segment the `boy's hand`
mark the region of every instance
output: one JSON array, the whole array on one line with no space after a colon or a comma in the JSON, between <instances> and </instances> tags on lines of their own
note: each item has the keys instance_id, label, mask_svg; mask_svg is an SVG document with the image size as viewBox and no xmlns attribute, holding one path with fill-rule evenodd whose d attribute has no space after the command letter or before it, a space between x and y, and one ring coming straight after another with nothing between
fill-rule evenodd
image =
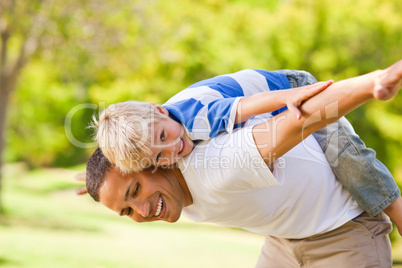
<instances>
[{"instance_id":1,"label":"boy's hand","mask_svg":"<svg viewBox=\"0 0 402 268\"><path fill-rule=\"evenodd\" d=\"M394 97L399 91L402 87L402 60L399 61L392 65L386 69L377 72L377 77L375 81L373 96L377 99L385 101L390 99Z\"/></svg>"},{"instance_id":2,"label":"boy's hand","mask_svg":"<svg viewBox=\"0 0 402 268\"><path fill-rule=\"evenodd\" d=\"M87 193L88 192L86 187L82 187L77 189L75 190L77 191L75 191L77 195L82 195ZM81 181L85 181L86 179L86 173L80 173L75 176L75 179Z\"/></svg>"},{"instance_id":3,"label":"boy's hand","mask_svg":"<svg viewBox=\"0 0 402 268\"><path fill-rule=\"evenodd\" d=\"M287 106L291 113L294 113L299 120L303 116L299 108L303 101L306 100L322 91L332 84L334 84L332 80L324 82L320 82L315 84L297 88L293 88L284 90L268 91L245 97L241 98L236 111L235 124L241 123L251 118L256 115L272 112L285 106Z\"/></svg>"},{"instance_id":4,"label":"boy's hand","mask_svg":"<svg viewBox=\"0 0 402 268\"><path fill-rule=\"evenodd\" d=\"M321 82L311 85L309 85L301 87L289 89L289 96L286 101L286 104L290 112L294 113L299 120L302 116L302 114L298 107L306 100L317 94L325 89L329 86L334 83L333 79L328 81Z\"/></svg>"}]
</instances>

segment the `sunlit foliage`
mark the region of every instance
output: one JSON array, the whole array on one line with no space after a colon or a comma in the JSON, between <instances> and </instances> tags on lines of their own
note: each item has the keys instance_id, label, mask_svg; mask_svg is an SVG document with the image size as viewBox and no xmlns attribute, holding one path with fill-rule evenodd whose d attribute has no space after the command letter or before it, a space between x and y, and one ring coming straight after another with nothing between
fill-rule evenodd
<instances>
[{"instance_id":1,"label":"sunlit foliage","mask_svg":"<svg viewBox=\"0 0 402 268\"><path fill-rule=\"evenodd\" d=\"M132 1L68 1L52 1L48 11L54 17L44 26L48 34L42 41L41 49L24 70L9 110L6 157L7 161L26 161L33 166L48 165L65 165L83 161L92 150L77 148L70 143L64 132L64 120L69 110L81 103L93 103L100 106L130 99L162 103L174 94L194 82L217 75L247 68L257 68L273 70L283 68L308 70L320 80L332 79L338 80L388 66L402 57L402 2L398 0L349 0L329 1L300 0L252 1L247 0L169 1L154 0ZM402 97L387 104L373 102L348 116L367 144L377 150L380 158L397 174L402 174L402 167L399 160L402 146L402 109L400 105ZM73 133L78 141L89 142L91 132L85 129L94 111L89 109L76 114L73 119Z\"/></svg>"}]
</instances>

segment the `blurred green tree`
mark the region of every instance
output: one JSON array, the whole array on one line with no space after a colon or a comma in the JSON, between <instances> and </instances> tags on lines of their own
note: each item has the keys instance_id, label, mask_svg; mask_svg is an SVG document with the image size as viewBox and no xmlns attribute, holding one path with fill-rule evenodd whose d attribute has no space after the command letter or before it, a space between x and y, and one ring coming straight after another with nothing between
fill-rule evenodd
<instances>
[{"instance_id":1,"label":"blurred green tree","mask_svg":"<svg viewBox=\"0 0 402 268\"><path fill-rule=\"evenodd\" d=\"M6 125L8 128L8 144L13 146L7 155L10 160L23 160L32 166L47 165L63 162L68 157L82 158L85 154L68 145L68 141L63 132L63 124L67 113L74 105L89 101L86 88L95 81L101 83L117 76L120 65L110 64L111 56L117 56L113 52L123 39L128 38L122 34L126 24L126 19L135 12L139 14L138 19L144 19L142 10L150 5L145 2L122 0L112 2L96 0L90 1L68 0L64 1L50 0L17 1L13 0L0 0L0 36L1 40L0 69L0 170L3 162L4 138ZM74 131L81 137L88 136L82 125L76 124ZM83 118L87 118L91 115L88 111L79 113L75 120L79 121ZM121 57L133 59L126 51L119 50ZM1 172L0 175L0 212L2 211L1 192ZM18 94L13 96L18 86ZM15 105L9 106L11 100ZM23 73L24 68L29 71Z\"/></svg>"},{"instance_id":2,"label":"blurred green tree","mask_svg":"<svg viewBox=\"0 0 402 268\"><path fill-rule=\"evenodd\" d=\"M32 5L27 5L20 1L7 1L5 0L0 2L0 31L1 43L0 66L0 170L2 165L2 154L4 147L4 132L8 102L11 94L15 90L17 82L23 68L24 68L32 54L37 50L43 31L40 26L46 18L40 11L42 2L38 1L32 1ZM17 46L11 46L12 42L18 42L20 48L16 49ZM0 196L1 198L1 172L0 174ZM0 213L2 211L2 203L0 198Z\"/></svg>"},{"instance_id":3,"label":"blurred green tree","mask_svg":"<svg viewBox=\"0 0 402 268\"><path fill-rule=\"evenodd\" d=\"M90 0L86 1L72 0L38 0L26 1L0 0L1 64L1 91L6 97L0 97L0 116L4 116L0 129L2 134L6 125L6 149L3 155L6 161L24 161L32 167L71 164L84 161L91 149L79 148L72 145L64 132L63 123L68 112L83 103L90 103L100 106L130 99L162 103L177 92L195 82L212 76L248 68L256 68L273 70L283 68L308 70L320 80L331 79L338 80L385 67L401 57L402 31L402 19L398 11L402 9L402 2L398 0L341 0L337 1L295 0L282 1L242 0L208 0L204 1L120 0L112 1ZM402 166L399 161L402 138L401 110L396 101L385 104L369 104L348 116L368 145L377 150L380 159L398 174L402 174ZM84 109L73 115L71 132L76 139L84 143L91 143L90 134L85 128L94 112L90 109ZM6 107L8 103L8 123L4 125ZM9 88L4 91L6 80ZM385 144L379 140L388 140Z\"/></svg>"}]
</instances>

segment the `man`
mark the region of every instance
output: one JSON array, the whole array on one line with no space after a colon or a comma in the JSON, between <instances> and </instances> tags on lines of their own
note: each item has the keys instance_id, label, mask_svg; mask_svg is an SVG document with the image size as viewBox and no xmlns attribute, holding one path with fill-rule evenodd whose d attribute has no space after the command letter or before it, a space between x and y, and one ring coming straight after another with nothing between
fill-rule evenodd
<instances>
[{"instance_id":1,"label":"man","mask_svg":"<svg viewBox=\"0 0 402 268\"><path fill-rule=\"evenodd\" d=\"M199 144L188 158L178 164L183 174L178 169L146 170L137 174L123 174L108 162L98 149L87 164L87 187L90 194L97 200L120 215L127 215L137 222L161 220L175 223L182 213L187 217L196 221L204 221L242 228L268 235L257 267L297 267L301 266L322 267L391 267L390 245L387 235L390 230L390 222L381 215L370 219L336 180L320 148L314 139L307 136L376 96L384 100L395 96L402 83L402 60L387 69L335 83L323 92L305 102L301 107L303 118L298 120L286 112L258 125L243 128L230 135L224 134L211 141ZM240 162L236 161L236 157L240 157ZM304 138L304 143L297 145Z\"/></svg>"}]
</instances>

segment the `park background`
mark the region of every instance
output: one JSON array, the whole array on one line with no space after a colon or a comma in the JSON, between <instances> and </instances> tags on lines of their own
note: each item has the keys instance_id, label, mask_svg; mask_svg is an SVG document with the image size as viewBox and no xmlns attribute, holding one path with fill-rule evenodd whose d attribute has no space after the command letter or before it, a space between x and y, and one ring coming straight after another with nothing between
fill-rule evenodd
<instances>
[{"instance_id":1,"label":"park background","mask_svg":"<svg viewBox=\"0 0 402 268\"><path fill-rule=\"evenodd\" d=\"M112 1L90 0L32 0L28 1L0 0L0 169L0 267L253 267L264 237L238 230L210 225L193 224L183 219L176 224L159 223L145 224L134 224L127 218L119 218L86 196L74 196L74 190L81 185L74 181L74 175L85 170L85 162L94 150L91 131L86 128L96 110L115 102L130 100L148 101L161 104L174 94L195 82L217 75L249 68L273 70L285 68L307 70L319 80L333 79L338 80L384 68L402 58L402 2L398 0L272 0L268 1L260 0L118 0ZM370 102L347 116L367 145L377 151L379 159L387 165L401 187L402 183L402 94L394 102ZM395 267L402 262L402 240L392 233Z\"/></svg>"}]
</instances>

